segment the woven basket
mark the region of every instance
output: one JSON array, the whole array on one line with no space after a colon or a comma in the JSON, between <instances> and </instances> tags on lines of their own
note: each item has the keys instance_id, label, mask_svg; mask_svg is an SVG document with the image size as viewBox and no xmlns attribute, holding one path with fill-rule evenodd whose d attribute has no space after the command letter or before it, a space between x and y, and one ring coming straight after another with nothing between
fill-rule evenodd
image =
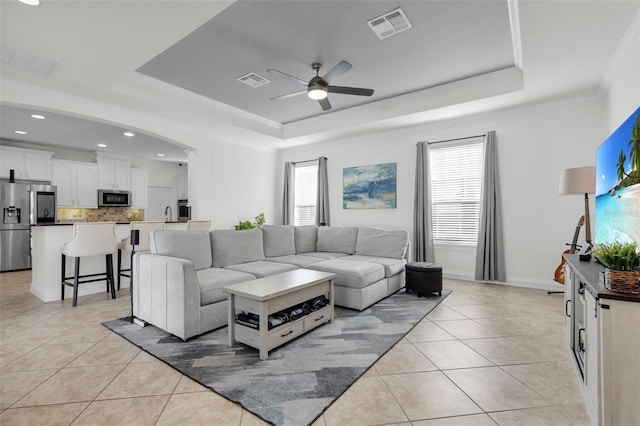
<instances>
[{"instance_id":1,"label":"woven basket","mask_svg":"<svg viewBox=\"0 0 640 426\"><path fill-rule=\"evenodd\" d=\"M605 284L608 289L612 291L636 294L640 294L640 272L636 271L621 271L611 270L607 268L605 271Z\"/></svg>"}]
</instances>

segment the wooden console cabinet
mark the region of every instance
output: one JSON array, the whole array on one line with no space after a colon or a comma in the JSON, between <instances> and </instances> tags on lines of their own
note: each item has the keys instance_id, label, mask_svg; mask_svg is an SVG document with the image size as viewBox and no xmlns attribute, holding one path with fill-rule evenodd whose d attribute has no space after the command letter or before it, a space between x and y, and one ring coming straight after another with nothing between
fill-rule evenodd
<instances>
[{"instance_id":1,"label":"wooden console cabinet","mask_svg":"<svg viewBox=\"0 0 640 426\"><path fill-rule=\"evenodd\" d=\"M600 275L605 268L593 261L588 262L580 261L578 255L565 255L566 262L565 267L565 337L574 357L576 367L582 382L586 404L593 424L605 426L630 425L640 425L640 295L629 294L609 291L600 280Z\"/></svg>"}]
</instances>

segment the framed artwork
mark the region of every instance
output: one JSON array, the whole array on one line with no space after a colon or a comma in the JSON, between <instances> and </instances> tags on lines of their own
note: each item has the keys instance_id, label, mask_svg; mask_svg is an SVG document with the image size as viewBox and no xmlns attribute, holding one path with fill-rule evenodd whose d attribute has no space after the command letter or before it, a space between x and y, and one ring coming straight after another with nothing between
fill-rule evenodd
<instances>
[{"instance_id":1,"label":"framed artwork","mask_svg":"<svg viewBox=\"0 0 640 426\"><path fill-rule=\"evenodd\" d=\"M381 209L396 208L396 163L384 163L384 164L350 167L343 169L343 209Z\"/></svg>"}]
</instances>

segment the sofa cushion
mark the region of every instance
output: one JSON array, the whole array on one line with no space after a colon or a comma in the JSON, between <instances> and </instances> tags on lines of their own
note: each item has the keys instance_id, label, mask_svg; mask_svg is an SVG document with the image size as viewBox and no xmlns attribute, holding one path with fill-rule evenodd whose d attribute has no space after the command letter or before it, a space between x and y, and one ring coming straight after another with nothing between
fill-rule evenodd
<instances>
[{"instance_id":1,"label":"sofa cushion","mask_svg":"<svg viewBox=\"0 0 640 426\"><path fill-rule=\"evenodd\" d=\"M323 226L318 228L318 235L316 249L319 252L340 252L350 254L354 254L356 250L356 244L358 228L354 227L329 227Z\"/></svg>"},{"instance_id":2,"label":"sofa cushion","mask_svg":"<svg viewBox=\"0 0 640 426\"><path fill-rule=\"evenodd\" d=\"M264 248L264 254L266 258L280 256L295 255L296 251L294 235L294 227L289 225L262 225Z\"/></svg>"},{"instance_id":3,"label":"sofa cushion","mask_svg":"<svg viewBox=\"0 0 640 426\"><path fill-rule=\"evenodd\" d=\"M382 265L385 270L385 277L390 277L398 274L404 271L406 263L405 259L398 259L383 257L369 256L355 255L340 258L343 260L348 260L355 261L376 263Z\"/></svg>"},{"instance_id":4,"label":"sofa cushion","mask_svg":"<svg viewBox=\"0 0 640 426\"><path fill-rule=\"evenodd\" d=\"M266 261L279 263L283 263L290 264L303 268L308 265L322 261L327 259L326 258L309 256L310 255L287 255L289 256L284 256L267 258Z\"/></svg>"},{"instance_id":5,"label":"sofa cushion","mask_svg":"<svg viewBox=\"0 0 640 426\"><path fill-rule=\"evenodd\" d=\"M222 287L232 284L251 280L255 280L255 276L245 273L222 268L207 268L196 271L200 286L201 301L200 302L202 307L210 304L219 302L227 299L227 294L222 289Z\"/></svg>"},{"instance_id":6,"label":"sofa cushion","mask_svg":"<svg viewBox=\"0 0 640 426\"><path fill-rule=\"evenodd\" d=\"M318 225L305 225L303 226L295 226L294 229L295 244L296 254L313 252L316 251L316 244L318 232Z\"/></svg>"},{"instance_id":7,"label":"sofa cushion","mask_svg":"<svg viewBox=\"0 0 640 426\"><path fill-rule=\"evenodd\" d=\"M150 233L150 251L156 254L190 260L193 264L196 270L212 267L212 249L208 231L155 230Z\"/></svg>"},{"instance_id":8,"label":"sofa cushion","mask_svg":"<svg viewBox=\"0 0 640 426\"><path fill-rule=\"evenodd\" d=\"M258 278L262 278L273 275L297 269L299 268L297 266L290 264L265 261L255 261L246 263L231 265L224 268L251 274Z\"/></svg>"},{"instance_id":9,"label":"sofa cushion","mask_svg":"<svg viewBox=\"0 0 640 426\"><path fill-rule=\"evenodd\" d=\"M211 238L211 246L213 253L213 266L218 267L225 267L229 265L258 261L264 260L263 239L262 229L251 229L249 230L215 230L210 232Z\"/></svg>"},{"instance_id":10,"label":"sofa cushion","mask_svg":"<svg viewBox=\"0 0 640 426\"><path fill-rule=\"evenodd\" d=\"M409 240L407 231L403 230L387 230L365 227L360 227L358 230L355 254L369 256L376 256L388 258L403 259L407 250Z\"/></svg>"},{"instance_id":11,"label":"sofa cushion","mask_svg":"<svg viewBox=\"0 0 640 426\"><path fill-rule=\"evenodd\" d=\"M306 253L299 255L302 256L308 256L316 258L329 259L338 258L342 257L349 256L349 254L342 252L337 253L335 252L308 252L310 253Z\"/></svg>"},{"instance_id":12,"label":"sofa cushion","mask_svg":"<svg viewBox=\"0 0 640 426\"><path fill-rule=\"evenodd\" d=\"M351 261L339 259L331 259L309 265L305 268L320 271L336 273L335 285L352 288L362 289L384 278L385 276L385 271L383 266L376 263Z\"/></svg>"}]
</instances>

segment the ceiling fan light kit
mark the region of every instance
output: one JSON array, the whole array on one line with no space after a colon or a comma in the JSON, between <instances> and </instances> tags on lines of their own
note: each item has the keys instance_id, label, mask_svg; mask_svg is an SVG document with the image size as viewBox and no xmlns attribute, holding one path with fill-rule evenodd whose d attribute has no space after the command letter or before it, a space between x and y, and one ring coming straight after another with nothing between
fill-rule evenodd
<instances>
[{"instance_id":1,"label":"ceiling fan light kit","mask_svg":"<svg viewBox=\"0 0 640 426\"><path fill-rule=\"evenodd\" d=\"M332 107L327 97L329 92L342 94L364 96L372 96L375 90L354 87L334 86L330 84L332 79L337 78L351 69L352 65L346 61L341 61L322 77L318 76L323 64L313 63L311 66L316 75L308 82L283 72L273 69L268 69L267 72L271 73L295 82L302 85L307 86L307 90L302 90L270 98L273 101L284 99L300 95L306 93L309 98L318 101L323 111L330 110Z\"/></svg>"},{"instance_id":2,"label":"ceiling fan light kit","mask_svg":"<svg viewBox=\"0 0 640 426\"><path fill-rule=\"evenodd\" d=\"M319 100L324 99L326 98L328 94L327 93L326 88L319 87L315 87L313 88L309 88L307 93L309 98L315 100Z\"/></svg>"}]
</instances>

